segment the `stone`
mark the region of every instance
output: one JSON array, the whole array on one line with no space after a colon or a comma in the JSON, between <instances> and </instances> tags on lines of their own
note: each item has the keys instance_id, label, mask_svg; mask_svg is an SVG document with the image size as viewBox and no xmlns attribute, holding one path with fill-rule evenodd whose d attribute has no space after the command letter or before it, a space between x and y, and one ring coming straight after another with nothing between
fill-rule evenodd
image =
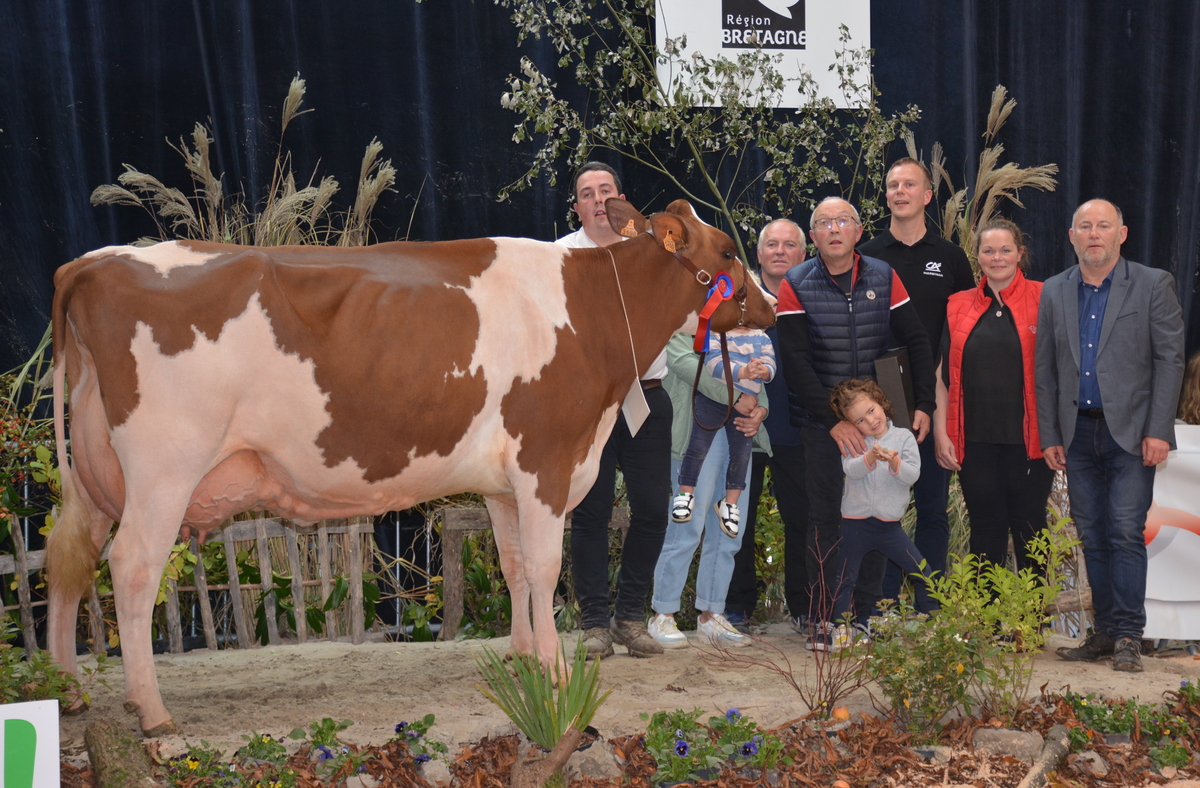
<instances>
[{"instance_id":1,"label":"stone","mask_svg":"<svg viewBox=\"0 0 1200 788\"><path fill-rule=\"evenodd\" d=\"M1109 772L1107 762L1096 752L1089 750L1068 757L1068 765L1077 772L1083 775L1099 778L1104 778Z\"/></svg>"},{"instance_id":2,"label":"stone","mask_svg":"<svg viewBox=\"0 0 1200 788\"><path fill-rule=\"evenodd\" d=\"M933 764L944 765L949 763L954 752L952 748L945 746L936 745L928 747L914 748L914 752L923 759Z\"/></svg>"},{"instance_id":3,"label":"stone","mask_svg":"<svg viewBox=\"0 0 1200 788\"><path fill-rule=\"evenodd\" d=\"M617 779L623 775L623 770L613 750L612 746L609 741L597 739L589 746L583 749L577 750L569 757L564 768L564 772L582 777L594 778L604 780L612 780Z\"/></svg>"},{"instance_id":4,"label":"stone","mask_svg":"<svg viewBox=\"0 0 1200 788\"><path fill-rule=\"evenodd\" d=\"M973 737L973 746L977 749L997 755L1006 755L1011 756L1025 763L1032 764L1041 753L1045 742L1041 735L1033 731L983 728L976 731Z\"/></svg>"}]
</instances>

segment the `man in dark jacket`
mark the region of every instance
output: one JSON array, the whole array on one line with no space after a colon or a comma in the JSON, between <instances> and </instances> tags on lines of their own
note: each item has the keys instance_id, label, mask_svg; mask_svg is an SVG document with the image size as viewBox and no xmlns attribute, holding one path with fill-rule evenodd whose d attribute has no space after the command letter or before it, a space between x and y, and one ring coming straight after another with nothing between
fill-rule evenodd
<instances>
[{"instance_id":1,"label":"man in dark jacket","mask_svg":"<svg viewBox=\"0 0 1200 788\"><path fill-rule=\"evenodd\" d=\"M921 321L896 273L885 262L857 254L854 247L863 233L857 209L841 198L828 198L819 203L810 221L811 233L819 255L788 271L779 289L777 310L778 352L788 385L792 420L800 427L806 467L806 491L809 505L807 573L813 584L811 617L816 623L807 647L820 650L828 647L828 630L836 587L837 543L843 482L841 456L861 456L867 447L856 427L833 416L829 403L830 389L846 378L875 378L874 361L888 350L889 332L908 348L913 375L916 410L912 430L918 435L927 432L935 405L933 353ZM869 601L855 605L861 615L868 612Z\"/></svg>"}]
</instances>

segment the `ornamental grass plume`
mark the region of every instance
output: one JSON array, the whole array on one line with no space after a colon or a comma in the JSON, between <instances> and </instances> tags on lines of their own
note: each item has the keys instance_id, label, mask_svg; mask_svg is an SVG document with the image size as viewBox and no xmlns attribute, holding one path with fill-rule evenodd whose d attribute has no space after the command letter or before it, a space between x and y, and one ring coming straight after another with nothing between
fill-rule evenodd
<instances>
[{"instance_id":1,"label":"ornamental grass plume","mask_svg":"<svg viewBox=\"0 0 1200 788\"><path fill-rule=\"evenodd\" d=\"M944 181L951 194L941 211L941 232L946 239L955 241L965 250L973 267L977 271L975 230L994 218L1001 203L1007 201L1021 208L1025 207L1020 198L1020 189L1029 188L1052 192L1058 183L1055 177L1059 170L1056 164L1022 167L1015 163L999 164L1005 147L994 140L1018 103L1009 97L1004 85L997 85L993 92L983 136L984 142L973 186L956 190L946 168L943 147L937 142L932 146L929 167L933 175L932 191L937 192ZM913 136L909 133L902 133L910 157L920 158Z\"/></svg>"}]
</instances>

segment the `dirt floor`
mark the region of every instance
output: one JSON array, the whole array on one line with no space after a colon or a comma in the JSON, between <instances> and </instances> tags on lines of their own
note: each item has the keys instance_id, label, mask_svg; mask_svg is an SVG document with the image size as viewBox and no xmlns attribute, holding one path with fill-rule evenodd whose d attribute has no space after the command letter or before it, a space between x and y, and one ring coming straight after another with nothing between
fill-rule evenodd
<instances>
[{"instance_id":1,"label":"dirt floor","mask_svg":"<svg viewBox=\"0 0 1200 788\"><path fill-rule=\"evenodd\" d=\"M214 652L205 650L156 657L157 674L165 702L182 734L162 739L163 754L182 753L187 743L206 742L230 752L242 743L241 735L253 731L279 736L326 716L355 723L343 733L346 741L379 745L392 737L395 724L434 713L437 721L429 735L448 744L453 754L462 744L516 731L503 713L479 693L480 676L473 657L486 645L501 652L508 647L507 639L431 643L318 643ZM606 739L646 730L640 714L698 707L718 714L733 705L765 728L803 716L808 711L797 694L779 675L763 668L737 668L707 659L697 647L672 650L652 659L634 659L618 646L616 655L602 662L602 686L614 690L592 723ZM1052 692L1070 687L1073 691L1154 702L1183 679L1200 677L1200 661L1180 650L1145 659L1144 674L1117 673L1107 664L1066 663L1053 656L1054 647L1071 642L1055 637L1037 660L1032 692L1045 683ZM61 729L63 757L70 761L84 757L83 734L88 723L105 717L136 730L136 717L123 711L124 681L117 659L105 678L112 688L91 687L93 707L81 716L64 718ZM802 638L783 623L769 626L760 638L782 650L782 657L762 645L736 651L771 653L778 662L788 661L799 679L813 668L813 656L804 650ZM847 703L852 712L874 711L871 694L864 688Z\"/></svg>"}]
</instances>

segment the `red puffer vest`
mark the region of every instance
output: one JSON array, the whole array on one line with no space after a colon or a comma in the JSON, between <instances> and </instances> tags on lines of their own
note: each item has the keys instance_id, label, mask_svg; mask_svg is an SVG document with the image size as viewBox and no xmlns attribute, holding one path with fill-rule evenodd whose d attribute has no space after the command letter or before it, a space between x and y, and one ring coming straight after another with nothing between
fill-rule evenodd
<instances>
[{"instance_id":1,"label":"red puffer vest","mask_svg":"<svg viewBox=\"0 0 1200 788\"><path fill-rule=\"evenodd\" d=\"M1011 310L1021 346L1024 372L1024 433L1027 452L1030 459L1042 458L1037 421L1035 366L1035 354L1038 313L1042 283L1028 280L1018 268L1014 281L1000 294L1003 301ZM956 293L949 298L947 306L947 322L950 339L949 362L949 397L947 417L947 432L954 445L959 463L963 461L965 445L961 375L963 349L968 337L991 301L986 289L986 278L973 290Z\"/></svg>"}]
</instances>

